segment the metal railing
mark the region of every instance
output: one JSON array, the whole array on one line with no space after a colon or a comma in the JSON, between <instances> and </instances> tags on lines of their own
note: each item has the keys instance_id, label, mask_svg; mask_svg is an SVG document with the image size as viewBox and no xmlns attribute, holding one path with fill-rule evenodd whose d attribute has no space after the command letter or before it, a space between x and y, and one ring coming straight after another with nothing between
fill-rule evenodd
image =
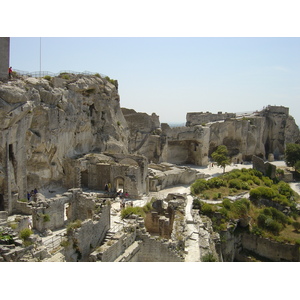
<instances>
[{"instance_id":1,"label":"metal railing","mask_svg":"<svg viewBox=\"0 0 300 300\"><path fill-rule=\"evenodd\" d=\"M31 72L14 69L13 71L17 73L19 75L33 77L39 78L42 77L49 76L53 77L58 76L61 74L65 74L84 75L93 75L98 74L103 78L107 77L107 75L99 73L100 72L92 72L88 71L80 72L69 70L63 70L57 73L55 73L47 71L37 71Z\"/></svg>"}]
</instances>

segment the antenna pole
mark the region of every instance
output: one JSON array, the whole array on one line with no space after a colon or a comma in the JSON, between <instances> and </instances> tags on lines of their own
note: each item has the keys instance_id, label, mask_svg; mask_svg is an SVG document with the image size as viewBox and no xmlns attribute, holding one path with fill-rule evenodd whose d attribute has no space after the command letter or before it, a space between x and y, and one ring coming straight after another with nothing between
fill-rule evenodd
<instances>
[{"instance_id":1,"label":"antenna pole","mask_svg":"<svg viewBox=\"0 0 300 300\"><path fill-rule=\"evenodd\" d=\"M41 36L40 39L40 78L41 76L41 61L42 49L41 40Z\"/></svg>"}]
</instances>

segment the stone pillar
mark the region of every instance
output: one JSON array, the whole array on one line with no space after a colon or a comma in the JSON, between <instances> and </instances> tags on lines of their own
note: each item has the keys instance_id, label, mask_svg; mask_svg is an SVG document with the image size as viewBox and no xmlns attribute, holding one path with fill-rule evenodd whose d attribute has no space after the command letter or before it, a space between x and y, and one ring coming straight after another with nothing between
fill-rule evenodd
<instances>
[{"instance_id":1,"label":"stone pillar","mask_svg":"<svg viewBox=\"0 0 300 300\"><path fill-rule=\"evenodd\" d=\"M8 37L0 37L0 80L3 79L8 79L9 57L10 51L10 38Z\"/></svg>"}]
</instances>

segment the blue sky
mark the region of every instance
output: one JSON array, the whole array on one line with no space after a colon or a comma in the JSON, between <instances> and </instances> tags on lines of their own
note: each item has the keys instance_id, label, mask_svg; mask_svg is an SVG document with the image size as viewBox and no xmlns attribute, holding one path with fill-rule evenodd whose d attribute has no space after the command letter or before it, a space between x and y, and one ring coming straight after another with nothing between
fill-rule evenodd
<instances>
[{"instance_id":1,"label":"blue sky","mask_svg":"<svg viewBox=\"0 0 300 300\"><path fill-rule=\"evenodd\" d=\"M281 105L290 107L290 114L296 119L296 123L300 126L300 37L256 37L100 37L41 37L11 37L10 64L16 69L32 72L40 70L40 57L42 70L56 73L62 70L71 70L81 72L88 71L101 73L118 80L121 100L121 106L150 114L154 112L159 116L161 122L186 122L186 112L210 111L215 113L219 111L236 112L259 110L268 105ZM42 51L40 56L40 41Z\"/></svg>"}]
</instances>

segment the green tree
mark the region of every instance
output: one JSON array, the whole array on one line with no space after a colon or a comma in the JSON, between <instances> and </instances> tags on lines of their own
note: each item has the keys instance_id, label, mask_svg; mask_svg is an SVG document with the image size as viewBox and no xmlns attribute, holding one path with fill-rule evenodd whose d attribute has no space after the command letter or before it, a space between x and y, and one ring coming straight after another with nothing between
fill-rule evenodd
<instances>
[{"instance_id":1,"label":"green tree","mask_svg":"<svg viewBox=\"0 0 300 300\"><path fill-rule=\"evenodd\" d=\"M285 156L285 161L287 165L291 167L295 167L297 162L300 161L300 145L298 144L297 144L290 143L286 145Z\"/></svg>"},{"instance_id":2,"label":"green tree","mask_svg":"<svg viewBox=\"0 0 300 300\"><path fill-rule=\"evenodd\" d=\"M225 174L225 169L226 165L230 165L230 160L229 160L227 147L224 145L220 145L215 152L213 152L211 156L212 156L213 160L218 164L216 165L223 167L223 171Z\"/></svg>"}]
</instances>

